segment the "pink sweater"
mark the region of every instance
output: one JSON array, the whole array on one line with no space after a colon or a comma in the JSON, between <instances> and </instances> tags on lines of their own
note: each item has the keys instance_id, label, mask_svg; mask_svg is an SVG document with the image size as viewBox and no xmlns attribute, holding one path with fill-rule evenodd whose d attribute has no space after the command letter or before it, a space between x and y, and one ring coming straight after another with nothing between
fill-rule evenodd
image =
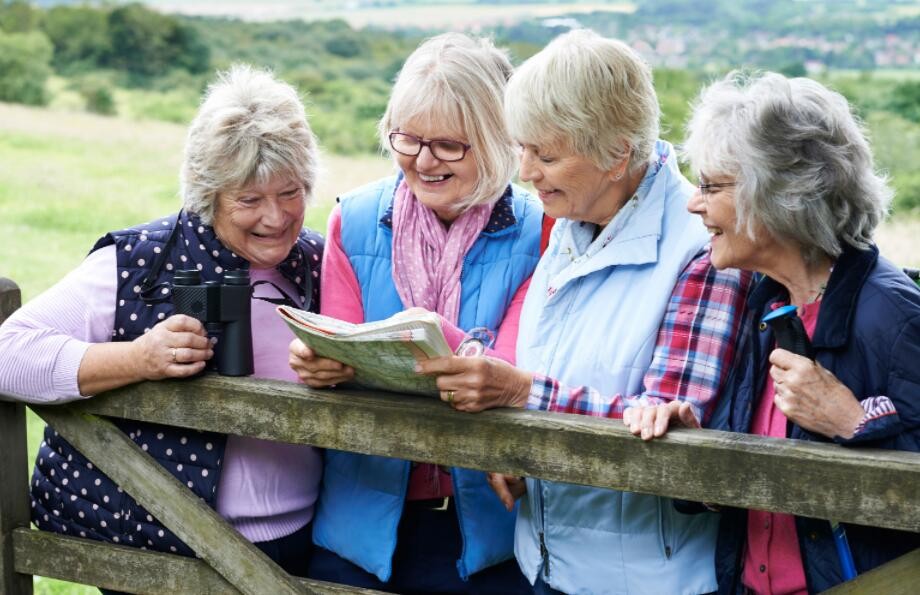
<instances>
[{"instance_id":1,"label":"pink sweater","mask_svg":"<svg viewBox=\"0 0 920 595\"><path fill-rule=\"evenodd\" d=\"M62 280L19 310L0 328L0 393L13 395L28 403L61 403L87 397L79 395L77 375L83 355L91 344L109 341L114 328L117 288L115 247L110 246L92 253L73 271ZM321 457L313 447L275 442L239 436L229 436L218 490L217 511L250 541L267 541L286 536L302 528L312 519L322 468ZM252 300L253 345L255 377L297 382L296 374L288 367L288 344L293 337L270 303ZM251 280L269 280L296 296L296 288L276 271L252 269Z\"/></svg>"}]
</instances>

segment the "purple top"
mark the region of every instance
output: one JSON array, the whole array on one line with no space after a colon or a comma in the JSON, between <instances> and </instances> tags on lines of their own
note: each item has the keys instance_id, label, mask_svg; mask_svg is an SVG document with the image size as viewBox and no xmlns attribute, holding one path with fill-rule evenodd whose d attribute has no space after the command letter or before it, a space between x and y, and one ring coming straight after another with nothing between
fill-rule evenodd
<instances>
[{"instance_id":1,"label":"purple top","mask_svg":"<svg viewBox=\"0 0 920 595\"><path fill-rule=\"evenodd\" d=\"M90 345L110 341L114 328L117 288L115 246L107 246L91 254L66 277L12 315L0 329L0 394L8 394L30 403L62 403L86 397L79 394L77 375L82 358ZM250 541L267 541L286 536L300 529L312 519L322 470L322 460L317 450L309 446L288 444L232 435L228 437L218 492L217 511ZM253 343L255 377L297 382L297 376L288 366L288 345L293 337L273 305L261 300L252 300L252 311ZM297 289L275 269L250 269L251 281L269 280L293 296Z\"/></svg>"}]
</instances>

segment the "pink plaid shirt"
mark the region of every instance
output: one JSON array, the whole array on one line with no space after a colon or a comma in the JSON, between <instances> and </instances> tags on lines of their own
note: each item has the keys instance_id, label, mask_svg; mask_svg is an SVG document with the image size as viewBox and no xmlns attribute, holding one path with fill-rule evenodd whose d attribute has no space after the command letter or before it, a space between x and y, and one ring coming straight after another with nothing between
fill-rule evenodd
<instances>
[{"instance_id":1,"label":"pink plaid shirt","mask_svg":"<svg viewBox=\"0 0 920 595\"><path fill-rule=\"evenodd\" d=\"M658 334L657 343L650 366L644 378L642 393L634 396L603 395L591 387L565 387L554 379L535 374L526 408L601 417L621 417L624 410L630 406L659 404L678 399L690 402L699 420L708 419L717 394L728 374L734 355L748 292L752 282L752 273L735 269L719 271L712 266L707 248L687 265L676 283Z\"/></svg>"}]
</instances>

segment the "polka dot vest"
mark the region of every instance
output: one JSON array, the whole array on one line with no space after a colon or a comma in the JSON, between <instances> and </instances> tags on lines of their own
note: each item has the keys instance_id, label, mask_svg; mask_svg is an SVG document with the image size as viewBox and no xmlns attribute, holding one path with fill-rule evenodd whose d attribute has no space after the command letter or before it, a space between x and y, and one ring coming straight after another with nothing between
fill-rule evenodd
<instances>
[{"instance_id":1,"label":"polka dot vest","mask_svg":"<svg viewBox=\"0 0 920 595\"><path fill-rule=\"evenodd\" d=\"M45 430L31 481L32 519L39 529L153 550L194 556L190 549L49 426ZM169 284L176 269L198 269L203 281L220 279L224 271L249 268L248 262L223 246L210 226L203 225L198 217L182 212L138 226L107 234L96 243L93 250L114 244L117 252L118 292L113 341L131 341L173 313ZM220 434L124 420L113 420L140 448L152 456L175 477L213 508L215 503L226 437ZM305 230L278 270L301 291L297 297L303 304L306 292L311 292L305 306L315 313L319 311L319 277L324 239L318 234Z\"/></svg>"}]
</instances>

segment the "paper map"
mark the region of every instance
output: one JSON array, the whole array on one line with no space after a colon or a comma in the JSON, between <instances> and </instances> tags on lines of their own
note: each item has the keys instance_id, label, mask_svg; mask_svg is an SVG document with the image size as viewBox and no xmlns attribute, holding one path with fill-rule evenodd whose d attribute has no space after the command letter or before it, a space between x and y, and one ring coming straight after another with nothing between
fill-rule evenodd
<instances>
[{"instance_id":1,"label":"paper map","mask_svg":"<svg viewBox=\"0 0 920 595\"><path fill-rule=\"evenodd\" d=\"M448 355L452 353L442 332L439 317L431 312L402 312L382 321L360 324L353 324L287 306L279 306L277 311L298 338L315 351L319 356L339 361L356 369L355 383L367 388L434 396L438 395L435 378L417 374L413 369L417 360Z\"/></svg>"}]
</instances>

